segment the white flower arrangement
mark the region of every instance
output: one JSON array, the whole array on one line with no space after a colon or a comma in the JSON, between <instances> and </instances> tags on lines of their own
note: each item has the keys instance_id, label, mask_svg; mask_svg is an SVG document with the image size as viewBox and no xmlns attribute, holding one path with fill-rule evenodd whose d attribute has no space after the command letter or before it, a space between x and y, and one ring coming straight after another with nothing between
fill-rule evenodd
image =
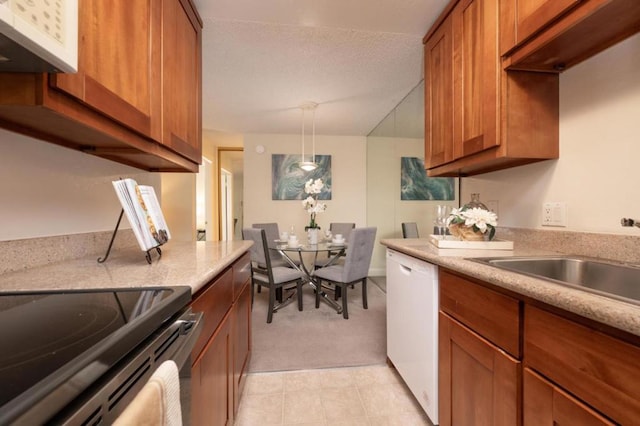
<instances>
[{"instance_id":1,"label":"white flower arrangement","mask_svg":"<svg viewBox=\"0 0 640 426\"><path fill-rule=\"evenodd\" d=\"M305 184L305 193L308 194L307 198L302 201L303 208L310 214L310 224L305 228L320 228L315 221L317 213L323 212L327 209L325 203L318 202L317 198L324 188L324 184L321 179L309 179Z\"/></svg>"},{"instance_id":2,"label":"white flower arrangement","mask_svg":"<svg viewBox=\"0 0 640 426\"><path fill-rule=\"evenodd\" d=\"M458 225L470 228L475 232L479 232L485 234L489 229L489 240L492 240L495 235L495 228L497 225L497 215L490 211L480 208L467 208L463 207L458 209L453 209L450 215L447 219L447 226Z\"/></svg>"}]
</instances>

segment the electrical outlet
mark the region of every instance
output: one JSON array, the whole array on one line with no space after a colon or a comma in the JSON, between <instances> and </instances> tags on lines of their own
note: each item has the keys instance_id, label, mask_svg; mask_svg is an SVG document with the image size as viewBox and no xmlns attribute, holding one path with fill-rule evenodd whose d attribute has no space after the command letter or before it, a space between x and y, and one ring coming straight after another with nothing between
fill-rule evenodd
<instances>
[{"instance_id":1,"label":"electrical outlet","mask_svg":"<svg viewBox=\"0 0 640 426\"><path fill-rule=\"evenodd\" d=\"M564 202L547 202L543 204L542 215L542 226L549 226L566 227L568 222L568 213L567 204Z\"/></svg>"}]
</instances>

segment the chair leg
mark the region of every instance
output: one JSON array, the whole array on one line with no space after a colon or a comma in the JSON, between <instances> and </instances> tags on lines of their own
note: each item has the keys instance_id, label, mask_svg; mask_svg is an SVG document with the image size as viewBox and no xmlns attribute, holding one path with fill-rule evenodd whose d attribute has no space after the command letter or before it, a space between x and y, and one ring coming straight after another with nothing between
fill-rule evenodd
<instances>
[{"instance_id":1,"label":"chair leg","mask_svg":"<svg viewBox=\"0 0 640 426\"><path fill-rule=\"evenodd\" d=\"M322 280L318 279L316 280L317 284L317 287L315 291L315 308L318 309L320 304L320 297L322 289Z\"/></svg>"},{"instance_id":2,"label":"chair leg","mask_svg":"<svg viewBox=\"0 0 640 426\"><path fill-rule=\"evenodd\" d=\"M367 292L367 278L365 277L362 281L362 289L363 307L364 309L368 309Z\"/></svg>"},{"instance_id":3,"label":"chair leg","mask_svg":"<svg viewBox=\"0 0 640 426\"><path fill-rule=\"evenodd\" d=\"M337 301L340 296L341 296L342 290L341 286L335 285L334 297L334 301L335 299Z\"/></svg>"},{"instance_id":4,"label":"chair leg","mask_svg":"<svg viewBox=\"0 0 640 426\"><path fill-rule=\"evenodd\" d=\"M282 287L278 287L276 290L276 298L279 303L282 303L283 301L283 289Z\"/></svg>"},{"instance_id":5,"label":"chair leg","mask_svg":"<svg viewBox=\"0 0 640 426\"><path fill-rule=\"evenodd\" d=\"M344 286L344 291L342 291L342 286L336 286L336 289L340 288L341 290L343 317L344 319L348 319L347 300L347 285Z\"/></svg>"},{"instance_id":6,"label":"chair leg","mask_svg":"<svg viewBox=\"0 0 640 426\"><path fill-rule=\"evenodd\" d=\"M302 280L298 280L297 283L297 293L298 307L299 311L303 311L302 291Z\"/></svg>"},{"instance_id":7,"label":"chair leg","mask_svg":"<svg viewBox=\"0 0 640 426\"><path fill-rule=\"evenodd\" d=\"M272 321L273 311L275 303L276 295L276 289L270 286L269 291L269 300L267 318L267 323L271 323Z\"/></svg>"}]
</instances>

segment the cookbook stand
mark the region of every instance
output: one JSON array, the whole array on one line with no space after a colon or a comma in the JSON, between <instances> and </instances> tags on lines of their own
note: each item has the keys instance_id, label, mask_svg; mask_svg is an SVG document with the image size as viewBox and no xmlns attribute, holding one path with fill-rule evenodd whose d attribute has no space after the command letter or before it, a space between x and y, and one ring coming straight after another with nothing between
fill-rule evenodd
<instances>
[{"instance_id":1,"label":"cookbook stand","mask_svg":"<svg viewBox=\"0 0 640 426\"><path fill-rule=\"evenodd\" d=\"M121 209L115 228L112 235L111 239L104 257L99 257L97 260L98 263L104 263L107 259L110 253L113 243L124 213L124 209ZM160 245L151 248L145 251L145 258L148 264L152 263L151 255L150 252L155 249L161 258L162 252L160 248L162 244L158 244Z\"/></svg>"}]
</instances>

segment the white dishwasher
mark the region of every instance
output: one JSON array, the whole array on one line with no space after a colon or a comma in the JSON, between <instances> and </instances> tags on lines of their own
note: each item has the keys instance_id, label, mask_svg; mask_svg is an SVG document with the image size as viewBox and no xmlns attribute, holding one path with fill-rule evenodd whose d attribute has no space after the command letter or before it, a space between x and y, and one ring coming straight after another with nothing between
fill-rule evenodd
<instances>
[{"instance_id":1,"label":"white dishwasher","mask_svg":"<svg viewBox=\"0 0 640 426\"><path fill-rule=\"evenodd\" d=\"M439 291L437 266L387 248L386 263L387 287L387 355L434 425L438 425L438 317Z\"/></svg>"}]
</instances>

